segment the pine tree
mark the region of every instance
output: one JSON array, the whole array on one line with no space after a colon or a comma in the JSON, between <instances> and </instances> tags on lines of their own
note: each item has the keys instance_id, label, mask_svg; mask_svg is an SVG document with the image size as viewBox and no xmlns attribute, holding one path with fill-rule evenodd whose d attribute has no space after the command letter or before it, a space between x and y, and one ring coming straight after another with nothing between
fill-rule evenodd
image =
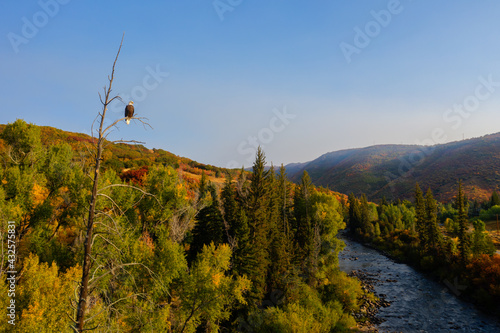
<instances>
[{"instance_id":1,"label":"pine tree","mask_svg":"<svg viewBox=\"0 0 500 333\"><path fill-rule=\"evenodd\" d=\"M357 199L354 194L355 193L351 193L348 198L349 210L349 224L350 232L353 234L361 230L361 213L358 200Z\"/></svg>"},{"instance_id":2,"label":"pine tree","mask_svg":"<svg viewBox=\"0 0 500 333\"><path fill-rule=\"evenodd\" d=\"M222 199L224 210L224 217L229 226L228 235L233 247L232 265L231 268L233 274L241 276L245 275L249 278L259 273L254 270L259 263L258 252L253 243L250 233L248 214L249 208L249 183L247 179L245 170L242 168L238 177L235 185L233 185L230 178L227 178L222 194ZM249 298L255 297L255 292ZM234 207L234 214L231 213Z\"/></svg>"},{"instance_id":3,"label":"pine tree","mask_svg":"<svg viewBox=\"0 0 500 333\"><path fill-rule=\"evenodd\" d=\"M233 250L236 245L236 240L238 231L237 218L237 203L235 197L235 190L232 181L231 175L227 172L225 182L223 188L221 192L221 197L223 212L223 219L225 223L227 230L227 234L228 240Z\"/></svg>"},{"instance_id":4,"label":"pine tree","mask_svg":"<svg viewBox=\"0 0 500 333\"><path fill-rule=\"evenodd\" d=\"M493 192L490 198L490 207L497 206L495 205L500 205L500 197L496 191L493 191Z\"/></svg>"},{"instance_id":5,"label":"pine tree","mask_svg":"<svg viewBox=\"0 0 500 333\"><path fill-rule=\"evenodd\" d=\"M267 180L270 188L275 189L270 191L269 202L269 218L268 220L270 228L269 236L270 244L269 252L270 258L270 265L268 283L268 290L284 289L283 280L284 276L286 276L290 269L290 249L288 237L286 233L287 228L286 205L286 177L284 173L283 166L280 172L280 176L276 179L273 166L271 167L269 176Z\"/></svg>"},{"instance_id":6,"label":"pine tree","mask_svg":"<svg viewBox=\"0 0 500 333\"><path fill-rule=\"evenodd\" d=\"M307 278L309 284L313 283L314 276L317 269L317 259L318 254L316 250L318 243L319 230L313 215L313 209L312 196L314 188L308 173L304 171L300 184L296 189L294 200L294 214L296 226L295 240L296 246L296 263L301 267L303 272Z\"/></svg>"},{"instance_id":7,"label":"pine tree","mask_svg":"<svg viewBox=\"0 0 500 333\"><path fill-rule=\"evenodd\" d=\"M296 233L295 238L299 247L303 248L307 242L307 239L310 227L310 218L311 204L310 199L312 188L312 183L308 174L307 171L304 171L300 183L296 188L294 199L294 214L296 226Z\"/></svg>"},{"instance_id":8,"label":"pine tree","mask_svg":"<svg viewBox=\"0 0 500 333\"><path fill-rule=\"evenodd\" d=\"M442 235L438 227L437 218L437 207L436 202L433 197L431 189L429 188L426 195L425 212L426 210L426 231L428 240L429 248L429 254L438 255L442 254L442 246L443 244Z\"/></svg>"},{"instance_id":9,"label":"pine tree","mask_svg":"<svg viewBox=\"0 0 500 333\"><path fill-rule=\"evenodd\" d=\"M459 226L458 231L458 248L461 262L464 267L466 265L470 248L470 243L469 238L467 233L468 225L468 204L465 197L463 193L462 184L461 179L459 182L458 193L456 201L456 205L458 212L458 222L457 220Z\"/></svg>"},{"instance_id":10,"label":"pine tree","mask_svg":"<svg viewBox=\"0 0 500 333\"><path fill-rule=\"evenodd\" d=\"M385 210L386 206L388 206L388 204L387 200L385 196L383 196L381 200L379 205L377 206L377 210L378 216L382 216L382 215Z\"/></svg>"},{"instance_id":11,"label":"pine tree","mask_svg":"<svg viewBox=\"0 0 500 333\"><path fill-rule=\"evenodd\" d=\"M211 202L209 206L202 208L198 213L196 217L196 224L192 231L193 240L190 246L189 257L191 263L201 251L204 245L208 245L212 243L217 246L227 241L223 219L219 206L218 198L215 186L213 184L209 183L207 187L211 198Z\"/></svg>"},{"instance_id":12,"label":"pine tree","mask_svg":"<svg viewBox=\"0 0 500 333\"><path fill-rule=\"evenodd\" d=\"M268 183L266 180L270 172L265 171L265 154L259 146L256 154L256 158L253 167L253 172L248 197L248 211L247 211L249 231L249 240L250 246L249 253L254 259L255 264L250 272L248 272L248 277L252 282L251 298L258 303L262 300L266 292L266 280L269 264L269 255L268 251L269 241L268 236L269 232L268 215L269 193Z\"/></svg>"},{"instance_id":13,"label":"pine tree","mask_svg":"<svg viewBox=\"0 0 500 333\"><path fill-rule=\"evenodd\" d=\"M369 207L367 198L365 194L363 193L361 197L360 204L361 221L360 222L363 233L366 233L371 234L373 231L373 225L371 224L370 217Z\"/></svg>"},{"instance_id":14,"label":"pine tree","mask_svg":"<svg viewBox=\"0 0 500 333\"><path fill-rule=\"evenodd\" d=\"M293 213L292 211L293 205L292 190L286 174L286 170L282 163L278 178L278 193L279 199L280 221L280 227L286 239L289 244L290 251L292 251L291 242L290 244L291 238L290 221L293 217Z\"/></svg>"},{"instance_id":15,"label":"pine tree","mask_svg":"<svg viewBox=\"0 0 500 333\"><path fill-rule=\"evenodd\" d=\"M202 201L205 197L208 191L208 183L205 172L203 170L202 173L198 190L198 201Z\"/></svg>"},{"instance_id":16,"label":"pine tree","mask_svg":"<svg viewBox=\"0 0 500 333\"><path fill-rule=\"evenodd\" d=\"M419 236L420 242L423 249L427 252L428 244L428 237L426 223L426 212L425 201L423 195L423 193L420 188L418 183L416 183L415 190L415 200L416 222L416 229Z\"/></svg>"}]
</instances>

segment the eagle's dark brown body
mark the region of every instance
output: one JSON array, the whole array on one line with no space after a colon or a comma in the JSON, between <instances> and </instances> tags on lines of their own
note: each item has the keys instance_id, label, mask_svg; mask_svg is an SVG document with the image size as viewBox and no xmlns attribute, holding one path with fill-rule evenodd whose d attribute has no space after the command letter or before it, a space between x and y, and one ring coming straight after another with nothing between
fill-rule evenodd
<instances>
[{"instance_id":1,"label":"eagle's dark brown body","mask_svg":"<svg viewBox=\"0 0 500 333\"><path fill-rule=\"evenodd\" d=\"M130 118L132 118L134 114L134 109L133 102L130 102L125 108L125 117L127 117L126 122L128 125L130 122Z\"/></svg>"}]
</instances>

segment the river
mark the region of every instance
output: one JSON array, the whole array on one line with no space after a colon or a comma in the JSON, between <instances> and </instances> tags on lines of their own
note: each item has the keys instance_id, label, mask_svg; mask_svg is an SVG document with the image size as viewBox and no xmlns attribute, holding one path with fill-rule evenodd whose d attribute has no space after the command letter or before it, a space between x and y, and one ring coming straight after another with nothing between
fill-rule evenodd
<instances>
[{"instance_id":1,"label":"river","mask_svg":"<svg viewBox=\"0 0 500 333\"><path fill-rule=\"evenodd\" d=\"M406 264L398 263L376 251L351 240L343 239L347 246L339 257L340 269L348 274L354 270L363 272L377 280L373 284L375 293L392 304L387 307L381 307L376 317L384 321L376 327L379 332L427 332L431 333L444 332L500 332L500 322L493 318L482 313L471 304L463 301L454 296L453 292L459 294L464 287L456 281L447 281L451 288L447 288L443 285L429 279Z\"/></svg>"}]
</instances>

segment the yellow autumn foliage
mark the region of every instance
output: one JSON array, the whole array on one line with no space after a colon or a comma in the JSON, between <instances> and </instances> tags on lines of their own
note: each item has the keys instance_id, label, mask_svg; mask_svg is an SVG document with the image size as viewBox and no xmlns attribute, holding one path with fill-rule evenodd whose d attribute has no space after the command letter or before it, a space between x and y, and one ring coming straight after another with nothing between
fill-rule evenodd
<instances>
[{"instance_id":1,"label":"yellow autumn foliage","mask_svg":"<svg viewBox=\"0 0 500 333\"><path fill-rule=\"evenodd\" d=\"M79 280L81 272L81 268L77 266L68 269L66 273L59 273L57 265L53 263L50 265L46 263L40 263L37 256L31 254L24 261L24 266L22 278L18 282L18 290L16 294L16 309L17 313L16 328L16 332L24 333L33 332L71 332L69 316L73 315L70 312L70 297L74 294L75 282Z\"/></svg>"},{"instance_id":2,"label":"yellow autumn foliage","mask_svg":"<svg viewBox=\"0 0 500 333\"><path fill-rule=\"evenodd\" d=\"M32 189L33 203L36 206L44 202L46 198L47 198L49 194L49 190L47 188L43 187L36 183L35 182Z\"/></svg>"}]
</instances>

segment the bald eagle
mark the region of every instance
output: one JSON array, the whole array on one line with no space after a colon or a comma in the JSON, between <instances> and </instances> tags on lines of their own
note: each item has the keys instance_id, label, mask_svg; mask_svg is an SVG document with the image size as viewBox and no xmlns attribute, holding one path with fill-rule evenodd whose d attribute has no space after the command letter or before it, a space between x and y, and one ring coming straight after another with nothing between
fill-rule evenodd
<instances>
[{"instance_id":1,"label":"bald eagle","mask_svg":"<svg viewBox=\"0 0 500 333\"><path fill-rule=\"evenodd\" d=\"M134 110L133 101L130 101L128 105L125 108L125 117L127 118L126 120L127 126L130 122L131 117L132 118L134 114Z\"/></svg>"}]
</instances>

